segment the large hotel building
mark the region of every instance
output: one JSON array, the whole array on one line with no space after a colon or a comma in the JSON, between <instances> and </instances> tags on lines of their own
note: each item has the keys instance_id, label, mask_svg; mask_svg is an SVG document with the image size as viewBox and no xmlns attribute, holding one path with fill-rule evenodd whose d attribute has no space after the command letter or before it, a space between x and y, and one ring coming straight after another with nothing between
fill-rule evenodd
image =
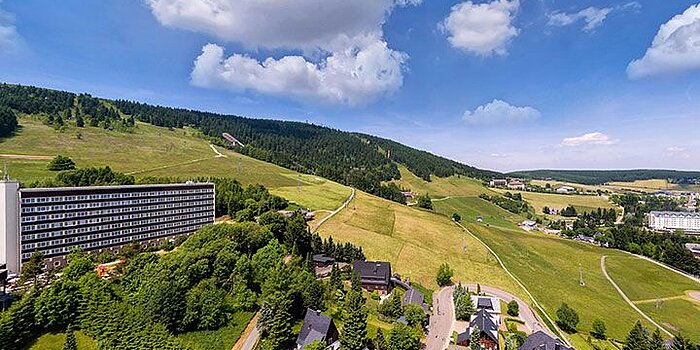
<instances>
[{"instance_id":1,"label":"large hotel building","mask_svg":"<svg viewBox=\"0 0 700 350\"><path fill-rule=\"evenodd\" d=\"M700 233L700 213L694 212L681 212L659 211L651 211L648 216L650 228L656 230L674 230L679 229L687 232L688 233Z\"/></svg>"},{"instance_id":2,"label":"large hotel building","mask_svg":"<svg viewBox=\"0 0 700 350\"><path fill-rule=\"evenodd\" d=\"M9 273L19 273L22 264L28 260L34 251L42 252L47 266L60 266L65 264L65 258L73 247L78 247L85 251L98 252L107 250L117 254L121 246L137 241L145 245L155 245L178 236L192 234L203 226L215 222L215 186L211 183L189 183L179 184L46 188L21 188L16 180L0 180L0 264L6 262Z\"/></svg>"}]
</instances>

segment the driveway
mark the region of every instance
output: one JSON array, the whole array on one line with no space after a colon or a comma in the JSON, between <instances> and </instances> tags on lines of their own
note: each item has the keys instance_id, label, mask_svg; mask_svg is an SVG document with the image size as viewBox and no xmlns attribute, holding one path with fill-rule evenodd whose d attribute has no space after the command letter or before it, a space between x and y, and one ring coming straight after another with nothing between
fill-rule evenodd
<instances>
[{"instance_id":1,"label":"driveway","mask_svg":"<svg viewBox=\"0 0 700 350\"><path fill-rule=\"evenodd\" d=\"M515 299L519 306L519 318L523 320L531 333L542 331L551 336L556 337L546 325L542 321L539 316L529 305L519 298L509 293L493 287L481 285L481 292L501 299L507 303ZM472 292L476 291L477 285L475 284L465 284ZM507 310L501 310L503 315L507 318Z\"/></svg>"},{"instance_id":2,"label":"driveway","mask_svg":"<svg viewBox=\"0 0 700 350\"><path fill-rule=\"evenodd\" d=\"M429 324L429 331L426 337L426 350L445 350L449 344L450 337L454 328L455 317L454 312L454 307L452 299L452 295L454 287L444 287L439 291L433 295L433 313L430 317Z\"/></svg>"}]
</instances>

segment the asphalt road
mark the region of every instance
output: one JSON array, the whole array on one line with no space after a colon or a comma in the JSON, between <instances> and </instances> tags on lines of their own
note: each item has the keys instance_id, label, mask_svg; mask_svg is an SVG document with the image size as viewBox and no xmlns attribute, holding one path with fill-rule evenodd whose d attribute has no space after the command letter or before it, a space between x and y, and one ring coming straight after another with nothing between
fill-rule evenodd
<instances>
[{"instance_id":1,"label":"asphalt road","mask_svg":"<svg viewBox=\"0 0 700 350\"><path fill-rule=\"evenodd\" d=\"M453 302L452 299L453 287L444 287L439 291L433 295L433 313L430 317L428 334L426 338L426 350L445 350L449 344L450 339L454 326L455 319Z\"/></svg>"},{"instance_id":2,"label":"asphalt road","mask_svg":"<svg viewBox=\"0 0 700 350\"><path fill-rule=\"evenodd\" d=\"M526 326L529 328L531 333L542 331L553 337L557 336L550 331L536 313L529 305L519 298L509 293L493 287L481 285L481 291L487 294L501 299L507 303L515 299L519 306L519 317L524 321ZM477 285L475 284L465 284L472 292L476 291ZM507 310L501 310L502 314L505 315Z\"/></svg>"}]
</instances>

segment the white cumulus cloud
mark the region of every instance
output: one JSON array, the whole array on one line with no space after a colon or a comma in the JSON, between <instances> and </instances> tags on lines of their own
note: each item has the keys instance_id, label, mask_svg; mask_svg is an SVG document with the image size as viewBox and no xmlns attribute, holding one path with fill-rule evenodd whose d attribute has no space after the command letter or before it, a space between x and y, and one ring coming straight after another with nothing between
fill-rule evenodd
<instances>
[{"instance_id":1,"label":"white cumulus cloud","mask_svg":"<svg viewBox=\"0 0 700 350\"><path fill-rule=\"evenodd\" d=\"M607 135L603 133L599 132L593 132L591 133L587 133L581 136L571 137L563 139L561 145L563 146L574 147L588 145L609 145L617 143L617 140L613 140Z\"/></svg>"},{"instance_id":2,"label":"white cumulus cloud","mask_svg":"<svg viewBox=\"0 0 700 350\"><path fill-rule=\"evenodd\" d=\"M489 56L494 54L503 55L507 53L506 45L519 34L519 30L513 24L514 17L519 8L519 0L495 0L490 2L478 4L468 1L453 6L449 15L440 25L441 30L448 34L448 40L453 47L483 56Z\"/></svg>"},{"instance_id":3,"label":"white cumulus cloud","mask_svg":"<svg viewBox=\"0 0 700 350\"><path fill-rule=\"evenodd\" d=\"M202 53L196 60L191 76L194 85L202 87L226 88L236 91L254 90L265 94L290 96L300 99L319 99L326 102L353 105L362 105L372 102L383 94L397 90L403 84L402 66L407 57L404 53L390 50L385 42L378 40L362 47L334 53L318 64L310 62L301 56L286 56L280 59L269 58L261 62L244 55L236 54L226 58L222 47L214 44L207 45L202 49Z\"/></svg>"},{"instance_id":4,"label":"white cumulus cloud","mask_svg":"<svg viewBox=\"0 0 700 350\"><path fill-rule=\"evenodd\" d=\"M251 90L266 94L289 96L294 98L352 105L364 105L400 88L403 83L403 72L408 56L404 53L390 49L383 37L382 27L387 17L395 7L419 5L422 0L300 0L290 1L212 0L200 1L178 0L146 0L157 20L166 26L209 34L226 41L238 42L251 49L260 48L299 50L301 54L257 60L244 53L235 53L225 58L223 48L215 43L202 47L202 53L196 60L191 74L192 82L196 86L222 88L237 91Z\"/></svg>"},{"instance_id":5,"label":"white cumulus cloud","mask_svg":"<svg viewBox=\"0 0 700 350\"><path fill-rule=\"evenodd\" d=\"M11 14L0 9L0 54L12 53L18 49L21 39L14 24L14 16ZM0 5L2 2L0 0Z\"/></svg>"},{"instance_id":6,"label":"white cumulus cloud","mask_svg":"<svg viewBox=\"0 0 700 350\"><path fill-rule=\"evenodd\" d=\"M583 31L592 31L601 25L608 15L613 9L608 7L604 8L589 7L574 13L558 12L553 12L548 15L548 24L554 26L565 26L570 25L582 20L585 23L583 27Z\"/></svg>"},{"instance_id":7,"label":"white cumulus cloud","mask_svg":"<svg viewBox=\"0 0 700 350\"><path fill-rule=\"evenodd\" d=\"M632 61L627 68L627 74L632 79L667 73L676 73L700 68L700 3L689 7L681 14L675 16L660 27L651 45L647 50L643 57Z\"/></svg>"},{"instance_id":8,"label":"white cumulus cloud","mask_svg":"<svg viewBox=\"0 0 700 350\"><path fill-rule=\"evenodd\" d=\"M478 107L473 111L465 111L462 118L467 122L471 124L488 124L502 122L517 122L533 120L539 118L541 114L537 109L529 106L520 107L512 105L504 101L495 98L492 102Z\"/></svg>"}]
</instances>

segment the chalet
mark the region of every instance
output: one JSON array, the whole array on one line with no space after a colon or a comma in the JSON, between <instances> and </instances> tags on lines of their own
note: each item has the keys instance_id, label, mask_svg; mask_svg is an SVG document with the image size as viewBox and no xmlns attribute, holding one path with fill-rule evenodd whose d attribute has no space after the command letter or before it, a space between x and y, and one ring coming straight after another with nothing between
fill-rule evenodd
<instances>
[{"instance_id":1,"label":"chalet","mask_svg":"<svg viewBox=\"0 0 700 350\"><path fill-rule=\"evenodd\" d=\"M479 329L479 337L481 345L481 349L488 350L498 350L499 346L498 331L499 323L497 314L488 313L484 307L472 316L467 331L458 335L457 340L457 345L470 346L471 338L472 333Z\"/></svg>"},{"instance_id":2,"label":"chalet","mask_svg":"<svg viewBox=\"0 0 700 350\"><path fill-rule=\"evenodd\" d=\"M519 350L573 350L573 348L569 347L564 343L560 339L554 338L547 334L542 331L537 331L526 338L523 344L516 349Z\"/></svg>"},{"instance_id":3,"label":"chalet","mask_svg":"<svg viewBox=\"0 0 700 350\"><path fill-rule=\"evenodd\" d=\"M537 222L532 220L525 220L518 225L525 230L529 230L527 231L533 230L537 228Z\"/></svg>"},{"instance_id":4,"label":"chalet","mask_svg":"<svg viewBox=\"0 0 700 350\"><path fill-rule=\"evenodd\" d=\"M506 187L508 184L508 180L506 179L493 179L489 182L489 186L492 187Z\"/></svg>"},{"instance_id":5,"label":"chalet","mask_svg":"<svg viewBox=\"0 0 700 350\"><path fill-rule=\"evenodd\" d=\"M416 197L415 193L411 191L401 191L402 195L407 198L412 199Z\"/></svg>"},{"instance_id":6,"label":"chalet","mask_svg":"<svg viewBox=\"0 0 700 350\"><path fill-rule=\"evenodd\" d=\"M316 254L312 256L313 264L314 262L315 267L321 268L331 266L335 263L335 259L331 257L326 256L322 254Z\"/></svg>"},{"instance_id":7,"label":"chalet","mask_svg":"<svg viewBox=\"0 0 700 350\"><path fill-rule=\"evenodd\" d=\"M300 350L305 348L306 346L315 341L319 341L323 342L328 346L330 346L337 342L339 337L339 333L333 321L329 316L323 315L320 311L309 309L307 310L301 330L296 342L297 347L296 348Z\"/></svg>"},{"instance_id":8,"label":"chalet","mask_svg":"<svg viewBox=\"0 0 700 350\"><path fill-rule=\"evenodd\" d=\"M391 266L389 262L369 261L364 261L358 260L353 263L353 272L359 277L363 289L370 292L377 290L381 294L388 294L391 290Z\"/></svg>"},{"instance_id":9,"label":"chalet","mask_svg":"<svg viewBox=\"0 0 700 350\"><path fill-rule=\"evenodd\" d=\"M520 181L514 180L515 181L510 181L507 185L508 188L513 189L520 190L524 190L526 189L526 185Z\"/></svg>"},{"instance_id":10,"label":"chalet","mask_svg":"<svg viewBox=\"0 0 700 350\"><path fill-rule=\"evenodd\" d=\"M402 306L405 307L412 304L420 306L428 314L428 307L424 300L424 294L419 291L410 287L404 294L402 301Z\"/></svg>"},{"instance_id":11,"label":"chalet","mask_svg":"<svg viewBox=\"0 0 700 350\"><path fill-rule=\"evenodd\" d=\"M477 311L484 309L484 310L490 314L501 315L501 309L500 300L494 297L473 295L472 294L471 298L474 305ZM496 322L498 323L498 319Z\"/></svg>"}]
</instances>

